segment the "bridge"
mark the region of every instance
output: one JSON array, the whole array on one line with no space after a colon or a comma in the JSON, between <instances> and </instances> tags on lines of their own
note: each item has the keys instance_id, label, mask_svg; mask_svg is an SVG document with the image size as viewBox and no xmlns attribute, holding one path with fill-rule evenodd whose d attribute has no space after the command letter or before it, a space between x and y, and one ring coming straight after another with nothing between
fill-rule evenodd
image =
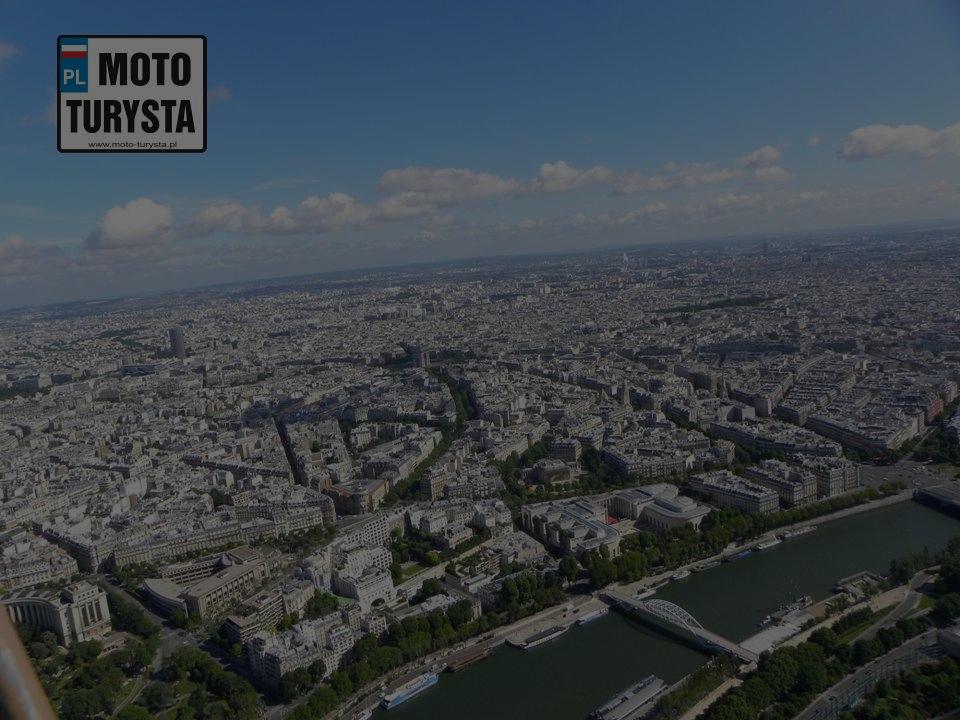
<instances>
[{"instance_id":1,"label":"bridge","mask_svg":"<svg viewBox=\"0 0 960 720\"><path fill-rule=\"evenodd\" d=\"M918 490L916 494L920 499L929 501L942 507L956 511L960 510L960 490L955 483L949 482L938 485L929 486L925 488Z\"/></svg>"},{"instance_id":2,"label":"bridge","mask_svg":"<svg viewBox=\"0 0 960 720\"><path fill-rule=\"evenodd\" d=\"M613 591L606 591L602 595L608 602L640 618L661 629L668 630L680 637L702 647L723 652L736 657L744 663L752 663L758 660L758 654L703 627L699 621L683 608L666 600L654 598L641 600Z\"/></svg>"}]
</instances>

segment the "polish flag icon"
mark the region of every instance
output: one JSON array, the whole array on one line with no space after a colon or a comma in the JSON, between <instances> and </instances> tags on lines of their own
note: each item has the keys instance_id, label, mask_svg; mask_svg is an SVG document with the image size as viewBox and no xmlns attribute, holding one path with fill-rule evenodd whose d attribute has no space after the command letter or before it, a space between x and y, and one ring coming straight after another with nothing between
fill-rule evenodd
<instances>
[{"instance_id":1,"label":"polish flag icon","mask_svg":"<svg viewBox=\"0 0 960 720\"><path fill-rule=\"evenodd\" d=\"M85 58L87 55L87 44L85 39L73 39L65 40L61 45L61 58Z\"/></svg>"}]
</instances>

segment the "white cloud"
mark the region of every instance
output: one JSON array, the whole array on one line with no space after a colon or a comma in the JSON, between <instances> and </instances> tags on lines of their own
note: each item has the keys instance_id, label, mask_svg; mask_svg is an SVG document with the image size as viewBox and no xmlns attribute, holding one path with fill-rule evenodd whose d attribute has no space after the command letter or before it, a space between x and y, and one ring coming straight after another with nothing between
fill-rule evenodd
<instances>
[{"instance_id":1,"label":"white cloud","mask_svg":"<svg viewBox=\"0 0 960 720\"><path fill-rule=\"evenodd\" d=\"M477 172L463 168L440 168L417 166L409 166L402 169L390 169L382 175L378 184L378 190L388 196L381 206L379 215L385 219L397 219L437 209L454 207L472 201L516 194L521 188L521 183L515 179Z\"/></svg>"},{"instance_id":2,"label":"white cloud","mask_svg":"<svg viewBox=\"0 0 960 720\"><path fill-rule=\"evenodd\" d=\"M209 206L190 217L171 234L176 238L183 240L207 236L223 231L246 235L293 235L313 232L322 233L365 226L370 222L372 212L369 206L344 193L337 192L324 197L310 195L292 208L281 205L276 207L265 216L258 207L229 202Z\"/></svg>"},{"instance_id":3,"label":"white cloud","mask_svg":"<svg viewBox=\"0 0 960 720\"><path fill-rule=\"evenodd\" d=\"M726 193L698 203L689 204L684 208L687 214L696 219L702 219L747 210L753 210L761 207L764 199L760 194L746 194Z\"/></svg>"},{"instance_id":4,"label":"white cloud","mask_svg":"<svg viewBox=\"0 0 960 720\"><path fill-rule=\"evenodd\" d=\"M29 243L20 234L12 234L0 241L0 278L13 281L26 279L48 271L50 260L61 252L59 248L51 246L42 247Z\"/></svg>"},{"instance_id":5,"label":"white cloud","mask_svg":"<svg viewBox=\"0 0 960 720\"><path fill-rule=\"evenodd\" d=\"M241 204L228 202L210 206L200 211L186 221L177 234L181 237L188 238L204 236L224 230L228 230L237 233L245 232L247 225L250 221L250 210Z\"/></svg>"},{"instance_id":6,"label":"white cloud","mask_svg":"<svg viewBox=\"0 0 960 720\"><path fill-rule=\"evenodd\" d=\"M361 226L367 223L371 214L370 208L345 193L335 192L325 197L311 196L304 199L292 214L293 220L305 230L324 232Z\"/></svg>"},{"instance_id":7,"label":"white cloud","mask_svg":"<svg viewBox=\"0 0 960 720\"><path fill-rule=\"evenodd\" d=\"M791 177L788 171L776 164L782 159L782 150L770 145L766 145L738 158L738 166L747 173L752 181L763 183L784 181Z\"/></svg>"},{"instance_id":8,"label":"white cloud","mask_svg":"<svg viewBox=\"0 0 960 720\"><path fill-rule=\"evenodd\" d=\"M0 241L0 258L5 260L9 258L15 257L20 255L26 246L24 238L20 235L8 235L4 240Z\"/></svg>"},{"instance_id":9,"label":"white cloud","mask_svg":"<svg viewBox=\"0 0 960 720\"><path fill-rule=\"evenodd\" d=\"M937 131L918 124L893 126L885 125L872 125L856 129L848 135L839 153L841 158L851 161L894 154L907 154L915 157L926 158L938 155L960 155L960 123L956 123Z\"/></svg>"},{"instance_id":10,"label":"white cloud","mask_svg":"<svg viewBox=\"0 0 960 720\"><path fill-rule=\"evenodd\" d=\"M669 211L669 206L662 202L657 202L648 204L637 209L621 213L615 213L607 212L599 214L596 219L598 223L602 225L615 227L633 225L641 220L652 216L661 215ZM573 225L584 225L584 215L578 214L573 217Z\"/></svg>"},{"instance_id":11,"label":"white cloud","mask_svg":"<svg viewBox=\"0 0 960 720\"><path fill-rule=\"evenodd\" d=\"M601 165L597 165L587 169L578 169L568 164L562 160L552 163L544 163L540 166L537 177L529 184L532 192L564 192L595 183L608 183L613 180L614 174L610 169Z\"/></svg>"},{"instance_id":12,"label":"white cloud","mask_svg":"<svg viewBox=\"0 0 960 720\"><path fill-rule=\"evenodd\" d=\"M175 225L171 208L144 197L109 209L85 241L89 249L141 248L136 254L143 257L146 247L163 243L176 243L208 237L221 232L247 236L292 236L374 228L384 223L415 221L423 232L436 232L457 222L446 211L471 202L570 191L593 185L604 185L617 194L653 192L717 184L741 177L763 182L786 179L790 175L775 163L781 158L780 150L768 145L741 157L729 167L710 163L668 162L650 176L638 171L617 172L601 164L579 169L562 160L542 164L533 179L524 181L469 169L416 166L386 170L378 182L379 201L365 202L340 191L323 196L309 195L296 205L278 205L272 209L230 201L208 205ZM666 214L669 209L665 203L651 203L635 210L605 215L601 223L630 225L645 217ZM716 212L714 205L703 205L696 212Z\"/></svg>"},{"instance_id":13,"label":"white cloud","mask_svg":"<svg viewBox=\"0 0 960 720\"><path fill-rule=\"evenodd\" d=\"M738 159L739 166L745 169L754 169L773 165L781 159L782 155L780 150L770 145L766 145Z\"/></svg>"},{"instance_id":14,"label":"white cloud","mask_svg":"<svg viewBox=\"0 0 960 720\"><path fill-rule=\"evenodd\" d=\"M103 215L98 225L86 239L87 246L94 250L119 248L154 244L169 239L173 221L172 211L170 207L159 204L148 198L139 198L126 204L112 207Z\"/></svg>"},{"instance_id":15,"label":"white cloud","mask_svg":"<svg viewBox=\"0 0 960 720\"><path fill-rule=\"evenodd\" d=\"M719 183L733 179L738 175L737 171L710 163L689 163L667 162L656 175L647 175L638 171L624 172L617 177L614 184L615 191L620 194L663 191L680 188L693 188L703 185Z\"/></svg>"},{"instance_id":16,"label":"white cloud","mask_svg":"<svg viewBox=\"0 0 960 720\"><path fill-rule=\"evenodd\" d=\"M228 101L232 99L232 91L226 86L221 84L212 87L208 92L208 101L214 103Z\"/></svg>"},{"instance_id":17,"label":"white cloud","mask_svg":"<svg viewBox=\"0 0 960 720\"><path fill-rule=\"evenodd\" d=\"M757 168L753 171L752 178L758 182L777 182L790 179L791 174L782 167L775 165L770 165Z\"/></svg>"},{"instance_id":18,"label":"white cloud","mask_svg":"<svg viewBox=\"0 0 960 720\"><path fill-rule=\"evenodd\" d=\"M19 53L19 47L8 41L0 40L0 67L2 67L5 62L15 56Z\"/></svg>"}]
</instances>

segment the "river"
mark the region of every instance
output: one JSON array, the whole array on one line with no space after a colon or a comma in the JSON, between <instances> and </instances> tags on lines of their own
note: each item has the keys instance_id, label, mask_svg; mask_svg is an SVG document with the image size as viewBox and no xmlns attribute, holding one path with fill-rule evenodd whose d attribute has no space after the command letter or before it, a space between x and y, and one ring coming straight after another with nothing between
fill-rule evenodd
<instances>
[{"instance_id":1,"label":"river","mask_svg":"<svg viewBox=\"0 0 960 720\"><path fill-rule=\"evenodd\" d=\"M443 673L438 685L390 712L377 710L376 720L438 720L445 717L466 720L521 718L525 720L583 720L591 711L644 675L655 674L672 683L704 662L707 655L659 635L619 613L613 611L603 618L572 630L559 639L528 652L504 646L491 657L457 674ZM756 633L758 620L801 591L819 600L829 595L835 580L862 570L885 572L892 558L924 548L939 550L952 535L960 534L960 521L914 502L905 502L824 524L812 533L783 543L768 551L722 565L667 586L657 595L683 606L707 628L737 641Z\"/></svg>"}]
</instances>

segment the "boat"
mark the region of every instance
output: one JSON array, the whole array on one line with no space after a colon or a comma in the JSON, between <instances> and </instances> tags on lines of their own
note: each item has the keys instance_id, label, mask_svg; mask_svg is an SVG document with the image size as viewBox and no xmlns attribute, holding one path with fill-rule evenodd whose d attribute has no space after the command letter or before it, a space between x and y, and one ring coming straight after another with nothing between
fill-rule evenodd
<instances>
[{"instance_id":1,"label":"boat","mask_svg":"<svg viewBox=\"0 0 960 720\"><path fill-rule=\"evenodd\" d=\"M816 526L809 525L799 528L788 530L781 534L781 539L786 540L796 538L812 532L816 530Z\"/></svg>"},{"instance_id":2,"label":"boat","mask_svg":"<svg viewBox=\"0 0 960 720\"><path fill-rule=\"evenodd\" d=\"M547 629L531 636L518 645L525 650L530 650L536 647L559 637L565 633L570 627L559 625Z\"/></svg>"},{"instance_id":3,"label":"boat","mask_svg":"<svg viewBox=\"0 0 960 720\"><path fill-rule=\"evenodd\" d=\"M809 595L800 595L798 594L791 603L785 604L782 608L785 612L784 614L801 610L813 603L813 598Z\"/></svg>"},{"instance_id":4,"label":"boat","mask_svg":"<svg viewBox=\"0 0 960 720\"><path fill-rule=\"evenodd\" d=\"M590 718L594 720L623 720L631 716L636 711L662 693L666 688L664 680L652 675L643 679L634 685L621 692L605 704L591 713Z\"/></svg>"},{"instance_id":5,"label":"boat","mask_svg":"<svg viewBox=\"0 0 960 720\"><path fill-rule=\"evenodd\" d=\"M401 685L391 692L384 694L381 701L381 706L385 709L391 709L416 696L434 685L438 682L438 675L433 672L427 672Z\"/></svg>"},{"instance_id":6,"label":"boat","mask_svg":"<svg viewBox=\"0 0 960 720\"><path fill-rule=\"evenodd\" d=\"M354 716L354 720L370 720L372 717L372 712L370 709L366 709Z\"/></svg>"},{"instance_id":7,"label":"boat","mask_svg":"<svg viewBox=\"0 0 960 720\"><path fill-rule=\"evenodd\" d=\"M783 541L777 538L772 538L759 543L756 547L757 551L765 551L770 549L778 545Z\"/></svg>"},{"instance_id":8,"label":"boat","mask_svg":"<svg viewBox=\"0 0 960 720\"><path fill-rule=\"evenodd\" d=\"M603 607L588 613L580 617L577 621L578 625L584 625L604 616L609 612L609 608Z\"/></svg>"},{"instance_id":9,"label":"boat","mask_svg":"<svg viewBox=\"0 0 960 720\"><path fill-rule=\"evenodd\" d=\"M724 557L724 560L728 562L736 561L749 556L752 552L752 550L743 550L732 555Z\"/></svg>"},{"instance_id":10,"label":"boat","mask_svg":"<svg viewBox=\"0 0 960 720\"><path fill-rule=\"evenodd\" d=\"M771 625L775 622L775 618L771 615L768 614L757 623L760 628L765 628Z\"/></svg>"},{"instance_id":11,"label":"boat","mask_svg":"<svg viewBox=\"0 0 960 720\"><path fill-rule=\"evenodd\" d=\"M690 576L691 574L689 570L680 570L672 575L671 578L672 580L677 581L682 580Z\"/></svg>"}]
</instances>

